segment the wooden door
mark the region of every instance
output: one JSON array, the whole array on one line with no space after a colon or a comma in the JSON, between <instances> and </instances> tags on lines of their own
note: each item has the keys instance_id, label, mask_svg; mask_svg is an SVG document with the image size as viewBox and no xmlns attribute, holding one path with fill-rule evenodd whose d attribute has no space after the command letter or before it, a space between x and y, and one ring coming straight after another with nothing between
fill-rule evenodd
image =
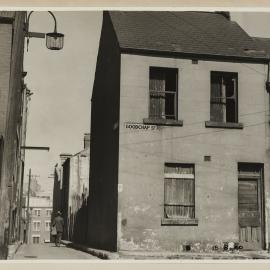
<instances>
[{"instance_id":1,"label":"wooden door","mask_svg":"<svg viewBox=\"0 0 270 270\"><path fill-rule=\"evenodd\" d=\"M239 178L238 185L238 206L239 228L239 244L242 245L245 250L255 250L262 249L263 245L262 234L262 221L261 184L260 177L253 177L251 178Z\"/></svg>"}]
</instances>

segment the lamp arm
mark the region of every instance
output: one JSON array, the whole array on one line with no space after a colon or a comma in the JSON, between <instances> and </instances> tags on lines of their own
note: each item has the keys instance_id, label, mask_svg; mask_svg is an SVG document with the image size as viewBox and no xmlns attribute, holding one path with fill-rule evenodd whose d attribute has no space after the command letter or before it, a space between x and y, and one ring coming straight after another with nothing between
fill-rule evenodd
<instances>
[{"instance_id":1,"label":"lamp arm","mask_svg":"<svg viewBox=\"0 0 270 270\"><path fill-rule=\"evenodd\" d=\"M28 35L29 32L29 23L30 17L34 11L32 11L28 14L26 22L26 31ZM47 12L53 17L54 21L54 32L57 32L57 23L55 15L50 11Z\"/></svg>"},{"instance_id":2,"label":"lamp arm","mask_svg":"<svg viewBox=\"0 0 270 270\"><path fill-rule=\"evenodd\" d=\"M50 14L51 14L54 20L55 25L54 28L54 32L57 32L57 23L55 15L50 11L47 12Z\"/></svg>"},{"instance_id":3,"label":"lamp arm","mask_svg":"<svg viewBox=\"0 0 270 270\"><path fill-rule=\"evenodd\" d=\"M31 14L35 11L31 11L28 15L26 21L26 32L28 35L29 31L29 22Z\"/></svg>"}]
</instances>

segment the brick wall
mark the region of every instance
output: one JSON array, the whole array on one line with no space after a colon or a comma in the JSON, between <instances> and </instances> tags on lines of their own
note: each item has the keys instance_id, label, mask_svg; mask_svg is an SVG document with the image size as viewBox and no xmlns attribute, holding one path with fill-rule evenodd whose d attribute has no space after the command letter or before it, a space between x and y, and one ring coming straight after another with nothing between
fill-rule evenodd
<instances>
[{"instance_id":1,"label":"brick wall","mask_svg":"<svg viewBox=\"0 0 270 270\"><path fill-rule=\"evenodd\" d=\"M0 51L1 55L0 60L0 70L1 68L0 77L0 131L2 134L4 143L3 158L1 172L0 195L0 219L1 217L0 234L0 256L5 257L5 251L8 243L15 240L18 235L19 237L18 226L19 219L17 215L19 214L17 193L21 186L21 182L22 178L20 173L22 164L19 153L19 148L21 132L21 119L22 93L23 82L22 78L23 64L24 38L24 34L23 29L26 12L12 12L7 14L8 20L0 18ZM13 13L14 20L11 19ZM12 203L10 208L10 201Z\"/></svg>"}]
</instances>

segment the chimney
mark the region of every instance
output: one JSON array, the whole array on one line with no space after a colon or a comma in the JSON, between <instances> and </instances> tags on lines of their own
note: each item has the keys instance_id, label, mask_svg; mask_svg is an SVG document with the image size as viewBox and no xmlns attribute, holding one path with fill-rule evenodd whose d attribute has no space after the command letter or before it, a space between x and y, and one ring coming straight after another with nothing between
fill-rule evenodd
<instances>
[{"instance_id":1,"label":"chimney","mask_svg":"<svg viewBox=\"0 0 270 270\"><path fill-rule=\"evenodd\" d=\"M216 11L215 13L219 14L225 17L226 19L230 21L231 18L230 13L231 12L221 11Z\"/></svg>"},{"instance_id":2,"label":"chimney","mask_svg":"<svg viewBox=\"0 0 270 270\"><path fill-rule=\"evenodd\" d=\"M61 153L60 155L61 165L63 165L63 164L66 160L72 156L71 154L67 153Z\"/></svg>"},{"instance_id":3,"label":"chimney","mask_svg":"<svg viewBox=\"0 0 270 270\"><path fill-rule=\"evenodd\" d=\"M90 148L90 133L85 133L84 136L84 149L86 149Z\"/></svg>"}]
</instances>

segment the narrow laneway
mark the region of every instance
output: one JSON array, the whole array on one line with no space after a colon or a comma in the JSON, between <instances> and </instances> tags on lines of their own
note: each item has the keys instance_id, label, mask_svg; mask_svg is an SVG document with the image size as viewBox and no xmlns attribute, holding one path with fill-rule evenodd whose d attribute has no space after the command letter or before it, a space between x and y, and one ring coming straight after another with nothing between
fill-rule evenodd
<instances>
[{"instance_id":1,"label":"narrow laneway","mask_svg":"<svg viewBox=\"0 0 270 270\"><path fill-rule=\"evenodd\" d=\"M58 259L65 259L63 260L72 259L88 259L93 260L98 258L89 254L85 252L80 251L61 245L61 247L57 247L52 243L48 243L46 244L38 244L22 245L17 252L14 257L14 260L34 260L53 259L51 260Z\"/></svg>"}]
</instances>

